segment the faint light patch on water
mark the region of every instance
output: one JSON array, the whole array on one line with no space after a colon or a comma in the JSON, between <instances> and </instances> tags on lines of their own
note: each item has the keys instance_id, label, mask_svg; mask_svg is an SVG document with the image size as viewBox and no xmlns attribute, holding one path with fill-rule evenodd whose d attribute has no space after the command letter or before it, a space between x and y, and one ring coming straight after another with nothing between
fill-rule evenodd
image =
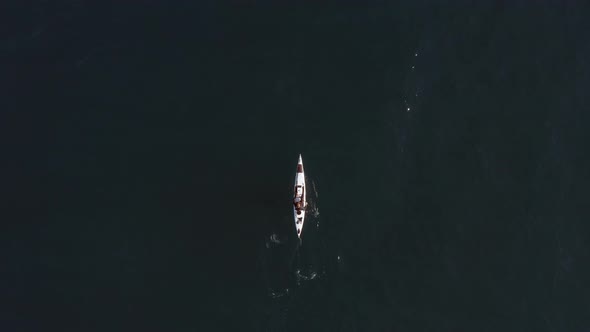
<instances>
[{"instance_id":1,"label":"faint light patch on water","mask_svg":"<svg viewBox=\"0 0 590 332\"><path fill-rule=\"evenodd\" d=\"M317 200L319 196L316 185L316 181L312 180L313 197L309 199L309 205L310 213L314 218L318 218L320 214L319 209L317 204ZM319 227L319 219L317 219L316 222L316 226Z\"/></svg>"},{"instance_id":2,"label":"faint light patch on water","mask_svg":"<svg viewBox=\"0 0 590 332\"><path fill-rule=\"evenodd\" d=\"M283 297L284 296L289 294L289 288L286 288L286 289L274 291L273 290L269 290L269 296L274 299Z\"/></svg>"},{"instance_id":3,"label":"faint light patch on water","mask_svg":"<svg viewBox=\"0 0 590 332\"><path fill-rule=\"evenodd\" d=\"M277 244L281 244L282 243L278 236L278 234L274 233L270 236L270 241L273 243Z\"/></svg>"},{"instance_id":4,"label":"faint light patch on water","mask_svg":"<svg viewBox=\"0 0 590 332\"><path fill-rule=\"evenodd\" d=\"M429 77L430 73L427 73L424 64L425 58L417 48L407 55L407 60L403 74L403 81L401 89L401 99L389 102L388 106L392 109L393 117L388 120L391 124L395 139L396 151L400 157L406 152L412 130L412 120L415 114L421 110L421 106L428 95Z\"/></svg>"},{"instance_id":5,"label":"faint light patch on water","mask_svg":"<svg viewBox=\"0 0 590 332\"><path fill-rule=\"evenodd\" d=\"M418 54L417 50L414 54L414 56L406 77L404 89L404 108L406 112L410 112L415 110L418 106L419 102L418 97L419 93L417 64L418 60Z\"/></svg>"},{"instance_id":6,"label":"faint light patch on water","mask_svg":"<svg viewBox=\"0 0 590 332\"><path fill-rule=\"evenodd\" d=\"M340 255L337 255L336 258L337 264L337 268L339 272L345 272L347 268L344 258Z\"/></svg>"},{"instance_id":7,"label":"faint light patch on water","mask_svg":"<svg viewBox=\"0 0 590 332\"><path fill-rule=\"evenodd\" d=\"M311 181L313 190L315 197L316 198L318 198L319 197L318 192L316 186L316 184L314 180Z\"/></svg>"},{"instance_id":8,"label":"faint light patch on water","mask_svg":"<svg viewBox=\"0 0 590 332\"><path fill-rule=\"evenodd\" d=\"M302 272L301 269L297 269L296 272L296 273L298 284L302 281L307 281L314 280L317 276L318 278L318 273L315 271L310 271L306 273Z\"/></svg>"}]
</instances>

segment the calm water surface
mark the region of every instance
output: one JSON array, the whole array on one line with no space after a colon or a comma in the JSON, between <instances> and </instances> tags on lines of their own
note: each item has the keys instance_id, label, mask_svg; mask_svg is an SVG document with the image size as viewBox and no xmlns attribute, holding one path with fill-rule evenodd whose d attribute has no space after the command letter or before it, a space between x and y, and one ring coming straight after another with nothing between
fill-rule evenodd
<instances>
[{"instance_id":1,"label":"calm water surface","mask_svg":"<svg viewBox=\"0 0 590 332\"><path fill-rule=\"evenodd\" d=\"M397 4L382 2L272 5L270 1L179 5L154 1L144 4L95 5L83 2L42 3L9 10L10 28L0 46L11 82L4 102L11 120L5 124L9 206L17 211L3 237L0 325L2 331L590 331L590 236L588 222L588 96L589 80L588 5L550 1L537 4L438 4L431 2ZM298 153L303 154L313 212L306 221L302 247L297 247L290 202Z\"/></svg>"}]
</instances>

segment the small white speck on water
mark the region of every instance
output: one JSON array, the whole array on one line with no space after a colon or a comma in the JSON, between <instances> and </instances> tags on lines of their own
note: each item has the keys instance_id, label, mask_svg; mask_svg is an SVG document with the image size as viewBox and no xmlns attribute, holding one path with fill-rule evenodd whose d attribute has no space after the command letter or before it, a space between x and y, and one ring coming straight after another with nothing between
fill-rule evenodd
<instances>
[{"instance_id":1,"label":"small white speck on water","mask_svg":"<svg viewBox=\"0 0 590 332\"><path fill-rule=\"evenodd\" d=\"M415 53L416 58L418 55L418 53Z\"/></svg>"},{"instance_id":2,"label":"small white speck on water","mask_svg":"<svg viewBox=\"0 0 590 332\"><path fill-rule=\"evenodd\" d=\"M416 68L414 67L416 66L412 66L412 69Z\"/></svg>"},{"instance_id":3,"label":"small white speck on water","mask_svg":"<svg viewBox=\"0 0 590 332\"><path fill-rule=\"evenodd\" d=\"M408 113L410 110L409 106L407 109Z\"/></svg>"}]
</instances>

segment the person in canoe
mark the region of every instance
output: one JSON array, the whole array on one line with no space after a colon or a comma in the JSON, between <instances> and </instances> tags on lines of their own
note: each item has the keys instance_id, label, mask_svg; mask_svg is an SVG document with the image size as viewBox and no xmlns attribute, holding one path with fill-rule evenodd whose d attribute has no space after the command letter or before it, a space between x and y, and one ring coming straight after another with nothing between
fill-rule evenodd
<instances>
[{"instance_id":1,"label":"person in canoe","mask_svg":"<svg viewBox=\"0 0 590 332\"><path fill-rule=\"evenodd\" d=\"M295 197L294 200L294 205L297 210L301 210L302 208L302 202L301 197Z\"/></svg>"},{"instance_id":2,"label":"person in canoe","mask_svg":"<svg viewBox=\"0 0 590 332\"><path fill-rule=\"evenodd\" d=\"M297 210L300 210L304 208L302 198L303 194L303 190L302 186L298 185L296 188L295 192L294 205Z\"/></svg>"}]
</instances>

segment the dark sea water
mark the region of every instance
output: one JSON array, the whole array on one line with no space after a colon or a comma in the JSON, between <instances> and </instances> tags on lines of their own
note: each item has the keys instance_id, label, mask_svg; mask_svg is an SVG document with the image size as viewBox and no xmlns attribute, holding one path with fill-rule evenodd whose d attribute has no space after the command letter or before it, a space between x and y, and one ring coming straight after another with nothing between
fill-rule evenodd
<instances>
[{"instance_id":1,"label":"dark sea water","mask_svg":"<svg viewBox=\"0 0 590 332\"><path fill-rule=\"evenodd\" d=\"M4 82L2 108L3 187L7 192L0 252L0 331L590 331L590 211L588 203L589 169L590 10L583 1L405 2L302 1L167 2L159 1L107 3L38 1L4 6L0 45ZM299 248L292 219L292 190L298 153L303 154L311 206Z\"/></svg>"}]
</instances>

